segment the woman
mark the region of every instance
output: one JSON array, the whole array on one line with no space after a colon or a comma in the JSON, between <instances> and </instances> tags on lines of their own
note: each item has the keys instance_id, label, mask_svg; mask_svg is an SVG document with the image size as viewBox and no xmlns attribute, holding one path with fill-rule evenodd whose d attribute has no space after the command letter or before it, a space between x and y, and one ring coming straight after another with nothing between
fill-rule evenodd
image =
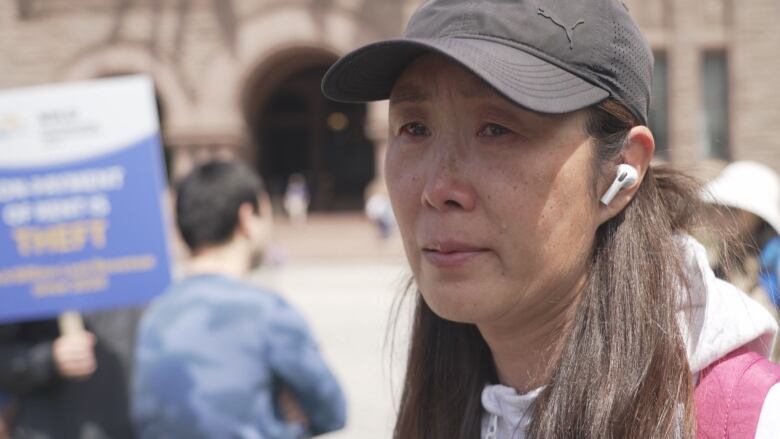
<instances>
[{"instance_id":1,"label":"woman","mask_svg":"<svg viewBox=\"0 0 780 439\"><path fill-rule=\"evenodd\" d=\"M640 438L693 437L696 433L695 380L710 382L707 366L743 345L766 354L777 327L761 308L711 275L701 248L685 234L695 209L696 189L675 172L650 167L655 144L647 123L653 55L623 5L613 0L488 1L428 0L413 15L404 38L368 45L339 60L324 78L323 91L333 99L352 102L390 99L390 140L385 164L388 189L419 294L404 389L395 430L395 438ZM775 426L780 386L774 386L760 408L762 420L749 427L764 435ZM732 310L735 319L721 318L719 310Z\"/></svg>"}]
</instances>

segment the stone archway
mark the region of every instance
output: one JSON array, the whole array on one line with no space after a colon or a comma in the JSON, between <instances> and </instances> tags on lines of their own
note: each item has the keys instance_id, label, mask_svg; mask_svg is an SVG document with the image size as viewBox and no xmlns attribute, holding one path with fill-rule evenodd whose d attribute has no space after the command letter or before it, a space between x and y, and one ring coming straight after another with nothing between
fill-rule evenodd
<instances>
[{"instance_id":1,"label":"stone archway","mask_svg":"<svg viewBox=\"0 0 780 439\"><path fill-rule=\"evenodd\" d=\"M176 158L170 140L187 116L186 112L191 100L188 96L182 82L173 68L162 60L155 57L145 46L134 44L120 44L109 46L103 46L86 50L77 56L63 71L61 75L64 80L79 80L101 78L134 74L147 74L154 80L155 96L163 141L163 150L165 161L166 174L170 180L183 172L176 169Z\"/></svg>"},{"instance_id":2,"label":"stone archway","mask_svg":"<svg viewBox=\"0 0 780 439\"><path fill-rule=\"evenodd\" d=\"M311 48L292 48L266 59L256 70L245 87L242 104L250 137L254 148L255 164L265 179L270 193L278 200L283 194L291 175L298 174L305 176L311 195L311 209L316 211L353 210L362 208L364 191L375 175L375 147L366 135L367 105L343 104L330 101L321 94L320 83L325 72L337 56L321 49Z\"/></svg>"},{"instance_id":3,"label":"stone archway","mask_svg":"<svg viewBox=\"0 0 780 439\"><path fill-rule=\"evenodd\" d=\"M170 128L174 130L183 124L189 116L188 109L192 103L192 99L176 69L164 60L154 56L147 47L139 44L126 43L117 45L96 47L82 51L64 68L59 76L64 80L81 80L102 77L119 73L142 73L150 75L153 79L160 98L165 104L166 108L167 122Z\"/></svg>"}]
</instances>

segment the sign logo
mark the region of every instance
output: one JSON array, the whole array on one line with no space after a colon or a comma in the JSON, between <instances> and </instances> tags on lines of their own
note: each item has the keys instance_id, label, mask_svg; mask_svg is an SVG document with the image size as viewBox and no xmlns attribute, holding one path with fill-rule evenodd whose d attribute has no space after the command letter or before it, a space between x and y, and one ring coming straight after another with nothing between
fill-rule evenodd
<instances>
[{"instance_id":1,"label":"sign logo","mask_svg":"<svg viewBox=\"0 0 780 439\"><path fill-rule=\"evenodd\" d=\"M11 138L17 135L21 130L23 126L19 117L14 114L2 114L0 117L0 140L6 140Z\"/></svg>"}]
</instances>

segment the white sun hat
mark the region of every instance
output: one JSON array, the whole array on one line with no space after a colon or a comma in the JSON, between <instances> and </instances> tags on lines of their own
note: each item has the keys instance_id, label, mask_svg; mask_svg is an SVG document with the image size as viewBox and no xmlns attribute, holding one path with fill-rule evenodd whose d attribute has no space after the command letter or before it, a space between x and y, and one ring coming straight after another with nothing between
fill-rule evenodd
<instances>
[{"instance_id":1,"label":"white sun hat","mask_svg":"<svg viewBox=\"0 0 780 439\"><path fill-rule=\"evenodd\" d=\"M780 177L769 167L759 163L747 161L738 161L729 165L713 180L706 184L702 191L701 197L705 202L740 209L756 215L770 225L780 235Z\"/></svg>"}]
</instances>

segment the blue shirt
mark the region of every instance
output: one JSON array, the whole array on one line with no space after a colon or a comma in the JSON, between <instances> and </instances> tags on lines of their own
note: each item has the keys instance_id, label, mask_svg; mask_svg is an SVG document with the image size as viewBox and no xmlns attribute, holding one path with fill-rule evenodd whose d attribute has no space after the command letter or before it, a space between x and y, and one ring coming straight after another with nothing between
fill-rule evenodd
<instances>
[{"instance_id":1,"label":"blue shirt","mask_svg":"<svg viewBox=\"0 0 780 439\"><path fill-rule=\"evenodd\" d=\"M190 277L175 285L150 306L140 325L133 391L133 412L138 436L143 439L164 438L247 438L280 439L305 437L339 429L345 424L346 412L345 399L337 381L325 363L302 316L278 295L234 279L216 275ZM284 422L277 403L277 395L281 388L290 389L309 419L309 428Z\"/></svg>"},{"instance_id":2,"label":"blue shirt","mask_svg":"<svg viewBox=\"0 0 780 439\"><path fill-rule=\"evenodd\" d=\"M776 307L780 308L780 237L775 237L765 245L760 254L760 260L761 264L760 273L760 280L761 284L769 296Z\"/></svg>"}]
</instances>

